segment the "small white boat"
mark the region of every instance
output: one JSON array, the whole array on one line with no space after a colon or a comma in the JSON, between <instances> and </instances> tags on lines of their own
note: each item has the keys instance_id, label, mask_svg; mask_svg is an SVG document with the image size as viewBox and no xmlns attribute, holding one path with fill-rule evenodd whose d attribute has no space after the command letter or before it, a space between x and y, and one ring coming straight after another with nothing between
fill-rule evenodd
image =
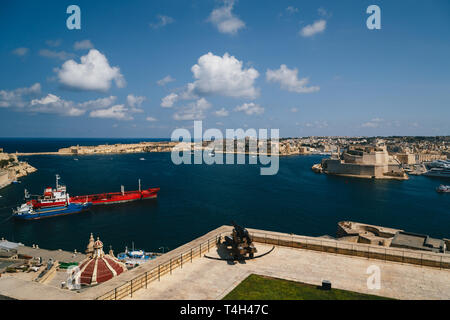
<instances>
[{"instance_id":1,"label":"small white boat","mask_svg":"<svg viewBox=\"0 0 450 320\"><path fill-rule=\"evenodd\" d=\"M143 161L147 159L141 157L139 160Z\"/></svg>"},{"instance_id":2,"label":"small white boat","mask_svg":"<svg viewBox=\"0 0 450 320\"><path fill-rule=\"evenodd\" d=\"M450 193L450 186L448 185L440 185L437 189L436 187L436 191L440 193Z\"/></svg>"},{"instance_id":3,"label":"small white boat","mask_svg":"<svg viewBox=\"0 0 450 320\"><path fill-rule=\"evenodd\" d=\"M145 252L142 250L136 250L128 251L128 249L126 246L125 251L126 252L119 253L117 257L120 261L124 263L129 267L133 267L144 263L154 259L158 256L158 254L150 252Z\"/></svg>"}]
</instances>

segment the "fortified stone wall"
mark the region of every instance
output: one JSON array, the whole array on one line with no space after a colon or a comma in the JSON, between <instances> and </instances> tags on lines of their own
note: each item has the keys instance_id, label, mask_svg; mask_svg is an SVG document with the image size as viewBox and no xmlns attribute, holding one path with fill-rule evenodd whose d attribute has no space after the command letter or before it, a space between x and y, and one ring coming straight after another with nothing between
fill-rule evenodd
<instances>
[{"instance_id":1,"label":"fortified stone wall","mask_svg":"<svg viewBox=\"0 0 450 320\"><path fill-rule=\"evenodd\" d=\"M380 175L380 170L382 175L383 170L381 166L381 171L379 168L372 165L349 164L343 163L339 160L331 160L327 159L323 161L326 163L326 167L325 171L332 174L358 175L363 176L370 176Z\"/></svg>"}]
</instances>

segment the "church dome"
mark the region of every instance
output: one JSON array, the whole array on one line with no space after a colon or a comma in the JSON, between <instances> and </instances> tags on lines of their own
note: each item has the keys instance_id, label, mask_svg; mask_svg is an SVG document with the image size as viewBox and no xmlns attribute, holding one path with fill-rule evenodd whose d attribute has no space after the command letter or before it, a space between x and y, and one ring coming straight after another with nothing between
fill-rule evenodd
<instances>
[{"instance_id":1,"label":"church dome","mask_svg":"<svg viewBox=\"0 0 450 320\"><path fill-rule=\"evenodd\" d=\"M97 237L97 241L93 242L93 248L94 250L93 255L88 257L80 263L79 267L81 272L80 279L81 284L88 285L92 285L100 283L107 281L116 276L126 271L127 270L126 266L117 259L111 255L103 253L103 243Z\"/></svg>"}]
</instances>

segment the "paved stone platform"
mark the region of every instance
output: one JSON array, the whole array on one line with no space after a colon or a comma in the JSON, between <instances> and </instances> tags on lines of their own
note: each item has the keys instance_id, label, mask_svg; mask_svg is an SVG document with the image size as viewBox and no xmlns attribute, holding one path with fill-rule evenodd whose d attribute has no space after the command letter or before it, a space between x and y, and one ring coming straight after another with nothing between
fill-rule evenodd
<instances>
[{"instance_id":1,"label":"paved stone platform","mask_svg":"<svg viewBox=\"0 0 450 320\"><path fill-rule=\"evenodd\" d=\"M215 299L221 299L243 280L252 273L317 285L321 284L322 280L330 280L334 289L335 288L400 299L450 299L450 271L433 268L346 256L300 249L276 246L273 252L263 257L232 265L226 261L212 260L205 257L194 259L192 263L185 264L182 269L176 269L169 275L162 277L160 282L156 281L149 284L148 289L141 289L126 299L192 299L196 300ZM381 288L369 290L367 286L367 268L372 265L377 265L381 271ZM269 251L273 246L257 243L258 253ZM209 255L213 256L215 252L210 251Z\"/></svg>"}]
</instances>

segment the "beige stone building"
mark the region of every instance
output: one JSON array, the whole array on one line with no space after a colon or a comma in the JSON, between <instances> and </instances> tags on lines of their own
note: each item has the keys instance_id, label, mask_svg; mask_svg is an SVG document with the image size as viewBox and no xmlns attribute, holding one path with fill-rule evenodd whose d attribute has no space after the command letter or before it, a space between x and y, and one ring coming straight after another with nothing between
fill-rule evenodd
<instances>
[{"instance_id":1,"label":"beige stone building","mask_svg":"<svg viewBox=\"0 0 450 320\"><path fill-rule=\"evenodd\" d=\"M400 163L403 164L416 164L416 155L411 153L399 153L395 155L395 156Z\"/></svg>"},{"instance_id":2,"label":"beige stone building","mask_svg":"<svg viewBox=\"0 0 450 320\"><path fill-rule=\"evenodd\" d=\"M335 154L329 159L322 159L321 168L324 173L339 175L369 178L394 179L406 179L408 178L401 166L401 163L394 157L388 154L386 146L381 144L376 146L364 145L353 145L348 147L344 152Z\"/></svg>"}]
</instances>

